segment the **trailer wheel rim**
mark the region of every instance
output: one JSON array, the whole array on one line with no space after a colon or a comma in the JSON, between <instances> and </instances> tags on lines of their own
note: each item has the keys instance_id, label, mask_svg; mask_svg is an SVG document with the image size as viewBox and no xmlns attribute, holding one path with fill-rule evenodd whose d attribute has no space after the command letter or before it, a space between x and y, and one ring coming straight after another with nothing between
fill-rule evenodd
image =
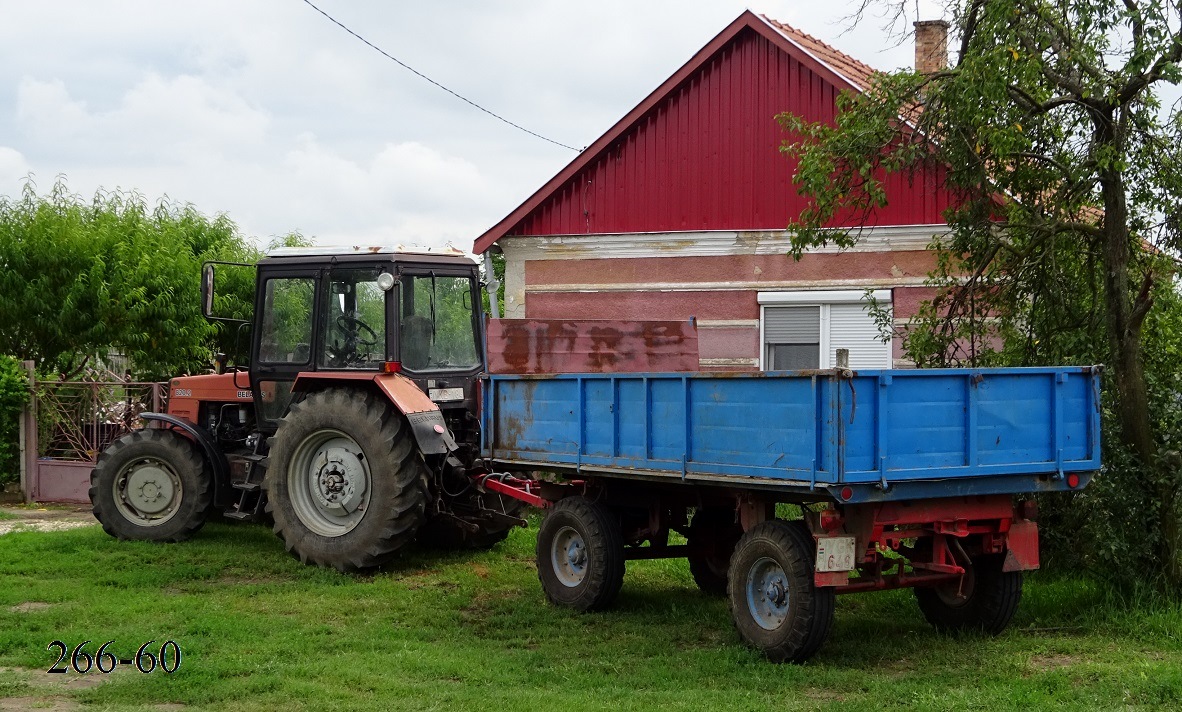
<instances>
[{"instance_id":1,"label":"trailer wheel rim","mask_svg":"<svg viewBox=\"0 0 1182 712\"><path fill-rule=\"evenodd\" d=\"M585 580L589 566L589 555L584 537L575 528L568 526L563 526L554 536L551 547L551 561L553 570L558 581L567 587L572 588L579 586Z\"/></svg>"},{"instance_id":2,"label":"trailer wheel rim","mask_svg":"<svg viewBox=\"0 0 1182 712\"><path fill-rule=\"evenodd\" d=\"M763 629L773 631L781 627L788 616L790 601L788 578L782 566L771 557L762 557L753 563L748 572L746 584L746 597L749 610L753 620Z\"/></svg>"},{"instance_id":3,"label":"trailer wheel rim","mask_svg":"<svg viewBox=\"0 0 1182 712\"><path fill-rule=\"evenodd\" d=\"M970 564L964 566L966 572L960 577L932 588L943 604L950 608L960 608L968 604L972 597L975 587L975 578L974 567Z\"/></svg>"},{"instance_id":4,"label":"trailer wheel rim","mask_svg":"<svg viewBox=\"0 0 1182 712\"><path fill-rule=\"evenodd\" d=\"M316 534L327 537L340 537L353 530L363 519L369 505L371 493L371 474L364 452L354 439L340 431L325 428L308 435L296 448L287 472L287 484L293 509L300 521Z\"/></svg>"},{"instance_id":5,"label":"trailer wheel rim","mask_svg":"<svg viewBox=\"0 0 1182 712\"><path fill-rule=\"evenodd\" d=\"M128 463L115 477L113 487L114 500L116 507L122 516L140 526L159 526L173 518L181 505L182 485L179 477L171 466L163 460L155 457L142 457Z\"/></svg>"}]
</instances>

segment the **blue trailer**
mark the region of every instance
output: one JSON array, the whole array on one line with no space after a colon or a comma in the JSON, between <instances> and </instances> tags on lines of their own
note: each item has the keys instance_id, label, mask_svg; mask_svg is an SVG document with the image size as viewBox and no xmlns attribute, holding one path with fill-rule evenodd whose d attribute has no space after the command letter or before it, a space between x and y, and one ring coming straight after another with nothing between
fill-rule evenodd
<instances>
[{"instance_id":1,"label":"blue trailer","mask_svg":"<svg viewBox=\"0 0 1182 712\"><path fill-rule=\"evenodd\" d=\"M834 594L913 586L922 613L938 628L998 632L1008 625L1021 595L1022 572L1039 567L1037 509L1030 493L1083 488L1100 466L1099 370L1093 367L1008 369L700 373L695 321L482 320L475 263L462 256L357 248L276 254L258 264L250 368L172 379L167 413L142 414L161 427L131 433L105 448L91 476L90 498L103 529L118 538L176 542L194 535L215 508L236 519L269 518L288 551L307 563L353 572L378 568L415 540L441 546L492 547L520 524L522 501L546 509L536 548L539 579L549 600L581 611L607 607L621 590L627 559L685 557L701 590L727 596L741 638L776 661L804 661L822 645L833 622ZM203 268L202 310L213 317L215 265Z\"/></svg>"},{"instance_id":2,"label":"blue trailer","mask_svg":"<svg viewBox=\"0 0 1182 712\"><path fill-rule=\"evenodd\" d=\"M1083 488L1100 466L1099 367L1054 368L772 372L735 374L663 373L490 376L484 383L482 455L494 473L479 478L482 487L548 508L537 543L539 577L550 601L582 610L605 608L620 590L626 559L685 556L701 589L729 596L736 626L745 640L774 660L803 661L820 648L831 626L835 593L914 586L923 615L938 628L1001 632L1009 623L1021 594L1022 572L1039 567L1034 499L1015 502L1015 495ZM777 519L777 503L800 504L803 519ZM687 544L671 543L670 532L680 532ZM537 471L558 475L539 480Z\"/></svg>"}]
</instances>

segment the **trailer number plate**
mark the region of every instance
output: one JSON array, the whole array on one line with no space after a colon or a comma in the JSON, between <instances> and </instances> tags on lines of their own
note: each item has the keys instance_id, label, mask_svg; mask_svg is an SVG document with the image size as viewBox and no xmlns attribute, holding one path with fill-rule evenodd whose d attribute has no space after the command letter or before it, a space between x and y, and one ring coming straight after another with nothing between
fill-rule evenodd
<instances>
[{"instance_id":1,"label":"trailer number plate","mask_svg":"<svg viewBox=\"0 0 1182 712\"><path fill-rule=\"evenodd\" d=\"M827 537L818 539L816 564L815 571L820 572L850 571L855 568L855 537L851 536Z\"/></svg>"},{"instance_id":2,"label":"trailer number plate","mask_svg":"<svg viewBox=\"0 0 1182 712\"><path fill-rule=\"evenodd\" d=\"M463 388L431 388L429 391L429 397L432 401L439 402L446 402L463 400L464 396Z\"/></svg>"}]
</instances>

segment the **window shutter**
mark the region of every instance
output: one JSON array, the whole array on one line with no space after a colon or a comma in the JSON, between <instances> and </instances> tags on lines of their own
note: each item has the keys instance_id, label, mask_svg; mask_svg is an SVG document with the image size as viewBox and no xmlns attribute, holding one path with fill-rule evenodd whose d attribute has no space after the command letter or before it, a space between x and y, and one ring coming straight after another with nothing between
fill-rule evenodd
<instances>
[{"instance_id":1,"label":"window shutter","mask_svg":"<svg viewBox=\"0 0 1182 712\"><path fill-rule=\"evenodd\" d=\"M836 348L848 348L850 355L850 368L855 369L876 369L891 368L891 344L880 341L878 327L862 302L830 305L829 363L836 364Z\"/></svg>"},{"instance_id":2,"label":"window shutter","mask_svg":"<svg viewBox=\"0 0 1182 712\"><path fill-rule=\"evenodd\" d=\"M767 344L820 344L820 308L816 306L801 306L799 307L765 307L764 337Z\"/></svg>"}]
</instances>

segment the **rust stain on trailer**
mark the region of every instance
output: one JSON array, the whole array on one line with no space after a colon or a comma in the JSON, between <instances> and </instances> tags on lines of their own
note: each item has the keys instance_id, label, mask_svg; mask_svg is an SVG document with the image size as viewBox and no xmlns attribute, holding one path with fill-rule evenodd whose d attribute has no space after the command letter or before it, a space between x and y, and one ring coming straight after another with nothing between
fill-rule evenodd
<instances>
[{"instance_id":1,"label":"rust stain on trailer","mask_svg":"<svg viewBox=\"0 0 1182 712\"><path fill-rule=\"evenodd\" d=\"M641 321L526 319L497 319L488 321L487 338L490 374L688 372L697 371L699 362L697 327L693 321Z\"/></svg>"}]
</instances>

